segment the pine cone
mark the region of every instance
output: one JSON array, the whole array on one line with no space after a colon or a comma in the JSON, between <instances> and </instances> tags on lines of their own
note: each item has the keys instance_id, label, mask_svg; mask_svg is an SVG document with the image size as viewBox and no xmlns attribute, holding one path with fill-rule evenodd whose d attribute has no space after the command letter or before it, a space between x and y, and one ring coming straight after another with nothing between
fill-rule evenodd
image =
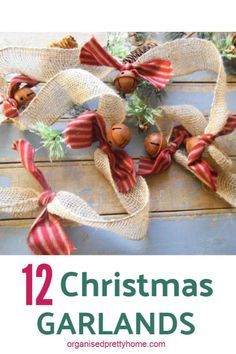
<instances>
[{"instance_id":1,"label":"pine cone","mask_svg":"<svg viewBox=\"0 0 236 354\"><path fill-rule=\"evenodd\" d=\"M136 61L139 57L145 53L150 49L157 46L158 44L157 42L151 41L150 42L146 42L146 43L138 47L132 51L130 53L123 61L125 63L132 63Z\"/></svg>"},{"instance_id":2,"label":"pine cone","mask_svg":"<svg viewBox=\"0 0 236 354\"><path fill-rule=\"evenodd\" d=\"M77 42L74 37L70 36L72 35L68 35L64 37L59 41L57 41L51 42L47 45L52 48L55 47L59 48L68 49L77 48L78 46Z\"/></svg>"}]
</instances>

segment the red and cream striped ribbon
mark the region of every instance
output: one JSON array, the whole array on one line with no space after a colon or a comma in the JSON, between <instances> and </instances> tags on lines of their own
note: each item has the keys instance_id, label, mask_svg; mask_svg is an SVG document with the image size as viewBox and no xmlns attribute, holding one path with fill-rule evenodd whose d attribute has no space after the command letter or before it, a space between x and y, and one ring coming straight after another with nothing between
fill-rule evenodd
<instances>
[{"instance_id":1,"label":"red and cream striped ribbon","mask_svg":"<svg viewBox=\"0 0 236 354\"><path fill-rule=\"evenodd\" d=\"M94 37L91 40L84 44L81 49L80 56L80 63L85 65L100 66L105 66L112 67L120 71L129 70L133 72L136 76L141 78L151 83L155 88L159 89L163 89L168 83L173 75L173 71L171 63L169 60L159 59L154 59L148 62L142 63L136 63L138 62L124 64L124 63L113 57L100 45Z\"/></svg>"},{"instance_id":2,"label":"red and cream striped ribbon","mask_svg":"<svg viewBox=\"0 0 236 354\"><path fill-rule=\"evenodd\" d=\"M166 170L171 164L172 160L172 156L184 141L189 135L189 134L182 126L178 126L173 129L172 135L170 141L172 141L168 144L167 148L163 149L157 156L155 159L153 159L149 157L141 157L139 161L138 172L137 174L143 176L148 176L160 173Z\"/></svg>"},{"instance_id":3,"label":"red and cream striped ribbon","mask_svg":"<svg viewBox=\"0 0 236 354\"><path fill-rule=\"evenodd\" d=\"M18 117L20 113L18 107L16 100L14 98L15 92L19 89L21 84L26 84L26 86L30 88L36 86L39 82L25 75L18 75L16 76L10 80L9 95L8 97L4 95L2 95L3 99L3 103L2 110L5 117L10 118L14 118Z\"/></svg>"},{"instance_id":4,"label":"red and cream striped ribbon","mask_svg":"<svg viewBox=\"0 0 236 354\"><path fill-rule=\"evenodd\" d=\"M218 137L232 133L236 127L236 115L229 115L226 123L223 129L219 133L215 134L204 134L198 137L198 140L191 150L188 156L188 164L189 168L208 184L208 185L213 191L217 191L217 173L203 158L202 160L202 155L206 148L208 146Z\"/></svg>"},{"instance_id":5,"label":"red and cream striped ribbon","mask_svg":"<svg viewBox=\"0 0 236 354\"><path fill-rule=\"evenodd\" d=\"M39 197L39 205L44 206L43 210L34 222L29 232L27 240L29 246L33 253L39 255L69 255L75 248L68 238L61 225L59 218L47 211L47 204L52 201L56 194L52 190L40 169L37 168L34 161L35 151L28 141L22 139L17 141L13 146L13 149L18 151L23 166L37 181L44 190Z\"/></svg>"},{"instance_id":6,"label":"red and cream striped ribbon","mask_svg":"<svg viewBox=\"0 0 236 354\"><path fill-rule=\"evenodd\" d=\"M136 183L136 174L133 160L124 150L112 150L107 142L106 135L106 129L103 117L96 112L88 111L70 122L64 132L66 143L66 145L72 149L78 149L91 146L95 141L99 141L99 147L108 157L112 175L120 192L125 193L129 192L133 188Z\"/></svg>"}]
</instances>

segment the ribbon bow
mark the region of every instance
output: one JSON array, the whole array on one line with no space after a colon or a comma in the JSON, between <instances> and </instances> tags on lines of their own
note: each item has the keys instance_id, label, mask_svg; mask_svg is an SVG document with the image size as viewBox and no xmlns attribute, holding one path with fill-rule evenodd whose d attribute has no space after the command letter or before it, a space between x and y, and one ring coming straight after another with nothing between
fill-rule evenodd
<instances>
[{"instance_id":1,"label":"ribbon bow","mask_svg":"<svg viewBox=\"0 0 236 354\"><path fill-rule=\"evenodd\" d=\"M5 117L10 118L14 118L18 117L20 113L18 107L16 100L15 101L14 96L16 92L20 87L20 86L23 82L27 87L31 88L37 85L39 81L32 79L25 75L18 75L13 78L12 78L10 82L9 93L9 97L2 95L3 99L3 105L2 110Z\"/></svg>"},{"instance_id":2,"label":"ribbon bow","mask_svg":"<svg viewBox=\"0 0 236 354\"><path fill-rule=\"evenodd\" d=\"M171 164L172 160L172 156L176 151L189 135L189 133L181 126L179 126L174 128L172 133L171 140L167 147L160 152L155 159L153 159L149 157L141 157L139 161L138 171L138 175L144 176L148 176L160 173L166 170Z\"/></svg>"},{"instance_id":3,"label":"ribbon bow","mask_svg":"<svg viewBox=\"0 0 236 354\"><path fill-rule=\"evenodd\" d=\"M23 166L37 181L43 189L38 201L40 205L44 207L43 211L37 217L30 229L27 240L28 245L34 254L41 255L69 255L75 248L68 238L60 223L59 218L54 215L49 213L47 209L47 204L52 201L56 194L57 193L52 192L51 188L47 182L41 170L36 167L34 161L35 149L25 140L19 140L13 145L13 149L18 151Z\"/></svg>"},{"instance_id":4,"label":"ribbon bow","mask_svg":"<svg viewBox=\"0 0 236 354\"><path fill-rule=\"evenodd\" d=\"M144 63L124 63L113 57L100 45L94 37L91 40L84 44L84 45L81 49L80 56L80 60L81 64L97 66L105 66L112 67L120 71L131 70L136 76L141 78L151 83L155 88L159 89L163 89L167 84L170 80L173 74L173 71L171 63L169 60L159 59L154 59L148 62Z\"/></svg>"},{"instance_id":5,"label":"ribbon bow","mask_svg":"<svg viewBox=\"0 0 236 354\"><path fill-rule=\"evenodd\" d=\"M70 122L64 132L67 146L73 149L85 148L91 146L95 141L99 141L99 147L108 157L112 174L115 181L120 192L125 193L130 191L134 186L136 182L136 174L133 160L124 150L112 150L108 143L107 144L105 123L103 117L96 112L86 112Z\"/></svg>"},{"instance_id":6,"label":"ribbon bow","mask_svg":"<svg viewBox=\"0 0 236 354\"><path fill-rule=\"evenodd\" d=\"M217 173L202 157L202 155L205 150L217 137L229 134L233 132L236 127L236 115L229 115L226 123L223 129L219 133L215 134L205 134L198 136L196 144L192 148L188 156L188 165L191 170L197 174L200 178L204 180L213 191L217 191Z\"/></svg>"}]
</instances>

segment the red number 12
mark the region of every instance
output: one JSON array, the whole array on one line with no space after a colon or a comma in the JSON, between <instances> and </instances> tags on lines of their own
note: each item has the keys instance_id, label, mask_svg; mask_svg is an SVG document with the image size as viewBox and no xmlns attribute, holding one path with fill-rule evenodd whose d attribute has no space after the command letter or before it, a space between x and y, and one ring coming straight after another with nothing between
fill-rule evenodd
<instances>
[{"instance_id":1,"label":"red number 12","mask_svg":"<svg viewBox=\"0 0 236 354\"><path fill-rule=\"evenodd\" d=\"M41 264L37 267L36 272L36 277L43 277L43 273L45 272L45 279L42 287L39 293L36 298L36 305L52 305L54 300L45 298L46 295L52 280L52 269L50 265L46 264ZM23 270L22 268L22 273L26 273L26 305L32 305L33 303L33 266L32 264L28 264Z\"/></svg>"}]
</instances>

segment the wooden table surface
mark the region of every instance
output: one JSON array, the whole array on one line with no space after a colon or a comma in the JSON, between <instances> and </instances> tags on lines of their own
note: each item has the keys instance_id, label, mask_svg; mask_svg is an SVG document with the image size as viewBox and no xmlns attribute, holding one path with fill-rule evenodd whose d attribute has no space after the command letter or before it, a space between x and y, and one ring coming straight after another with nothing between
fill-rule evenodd
<instances>
[{"instance_id":1,"label":"wooden table surface","mask_svg":"<svg viewBox=\"0 0 236 354\"><path fill-rule=\"evenodd\" d=\"M79 226L68 222L64 223L66 230L77 248L75 254L192 254L236 254L236 220L235 209L231 207L202 184L191 174L174 162L170 169L158 176L154 176L147 179L151 197L150 222L147 237L144 241L130 241L117 234L84 226ZM93 158L94 147L78 151L67 151L63 161L49 163L46 150L40 149L37 155L38 165L43 171L54 190L67 190L78 194L101 214L106 215L121 215L125 213L117 200L112 189L101 174L95 168ZM20 138L27 138L37 148L40 144L40 139L30 132L21 132L10 123L4 123L0 128L0 187L17 186L39 188L19 162L18 154L10 149L13 141ZM164 99L164 104L192 104L208 116L211 107L212 97L216 77L211 73L198 72L192 75L176 79L167 87L167 95ZM26 241L27 233L34 219L34 214L29 215L23 219L15 219L7 214L0 214L0 254L30 254ZM1 33L0 38L0 46L13 45L23 45L45 46L49 40L61 37L57 34L16 34ZM235 162L236 172L236 133L217 139ZM133 128L133 139L127 150L136 160L143 152L143 136L138 134ZM228 105L230 113L236 113L236 77L228 77L228 88L227 97ZM59 120L53 127L62 130L71 118L67 116ZM105 34L98 34L101 41L105 40Z\"/></svg>"}]
</instances>

